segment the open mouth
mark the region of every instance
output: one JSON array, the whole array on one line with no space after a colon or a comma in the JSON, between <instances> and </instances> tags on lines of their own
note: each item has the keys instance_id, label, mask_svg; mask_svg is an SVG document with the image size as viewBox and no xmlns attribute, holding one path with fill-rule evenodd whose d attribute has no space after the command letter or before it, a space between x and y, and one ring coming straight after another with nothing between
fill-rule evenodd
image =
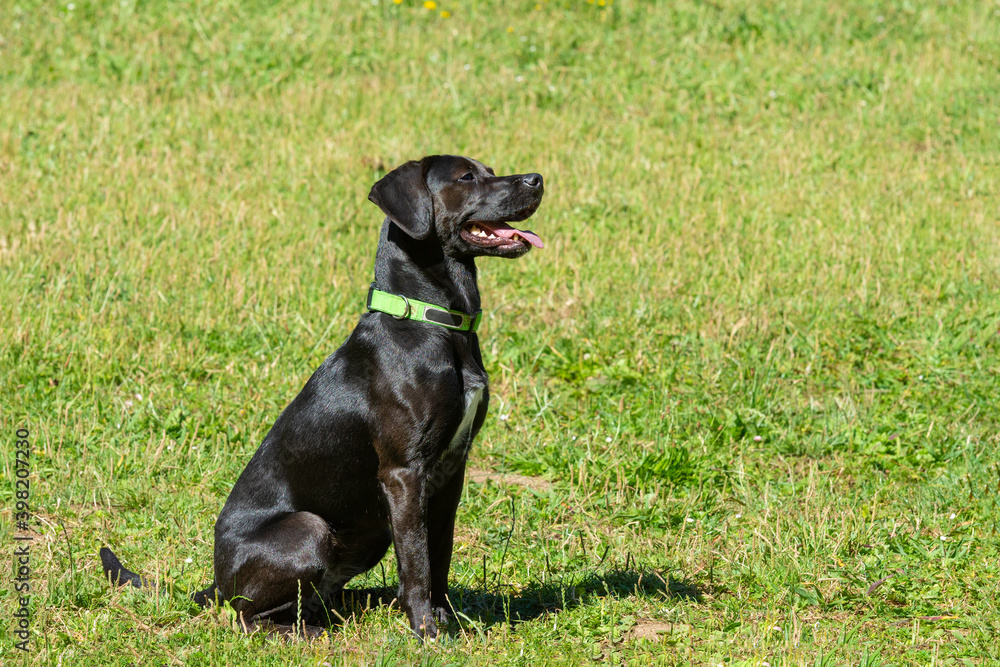
<instances>
[{"instance_id":1,"label":"open mouth","mask_svg":"<svg viewBox=\"0 0 1000 667\"><path fill-rule=\"evenodd\" d=\"M464 225L461 230L461 238L474 245L487 248L532 246L543 249L544 244L538 236L530 231L516 229L503 222L472 221Z\"/></svg>"}]
</instances>

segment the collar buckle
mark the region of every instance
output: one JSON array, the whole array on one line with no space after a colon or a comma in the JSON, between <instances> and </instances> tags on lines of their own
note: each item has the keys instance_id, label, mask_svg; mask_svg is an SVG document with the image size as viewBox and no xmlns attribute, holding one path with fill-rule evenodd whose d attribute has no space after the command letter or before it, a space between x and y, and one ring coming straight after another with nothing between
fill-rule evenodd
<instances>
[{"instance_id":1,"label":"collar buckle","mask_svg":"<svg viewBox=\"0 0 1000 667\"><path fill-rule=\"evenodd\" d=\"M409 300L406 296L398 295L403 300L404 304L404 309L401 315L397 315L393 314L391 315L394 319L399 320L404 320L410 317L412 312L412 308Z\"/></svg>"}]
</instances>

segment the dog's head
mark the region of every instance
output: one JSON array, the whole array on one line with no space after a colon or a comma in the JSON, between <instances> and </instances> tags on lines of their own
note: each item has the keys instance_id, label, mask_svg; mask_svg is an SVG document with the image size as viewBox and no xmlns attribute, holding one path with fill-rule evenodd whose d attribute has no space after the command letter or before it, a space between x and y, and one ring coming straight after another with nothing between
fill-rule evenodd
<instances>
[{"instance_id":1,"label":"dog's head","mask_svg":"<svg viewBox=\"0 0 1000 667\"><path fill-rule=\"evenodd\" d=\"M458 156L439 155L408 162L389 173L372 187L369 197L395 225L412 238L420 240L436 237L446 253L454 257L488 255L504 257L518 257L526 253L532 246L543 247L541 239L532 232L513 228L508 223L525 220L533 214L540 204L544 190L542 175L535 173L497 177L492 169L475 160Z\"/></svg>"}]
</instances>

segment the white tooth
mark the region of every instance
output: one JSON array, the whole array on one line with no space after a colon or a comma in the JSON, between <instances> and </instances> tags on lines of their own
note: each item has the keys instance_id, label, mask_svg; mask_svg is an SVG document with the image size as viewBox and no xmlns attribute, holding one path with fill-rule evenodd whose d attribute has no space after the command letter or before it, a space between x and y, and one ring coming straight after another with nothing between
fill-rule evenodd
<instances>
[{"instance_id":1,"label":"white tooth","mask_svg":"<svg viewBox=\"0 0 1000 667\"><path fill-rule=\"evenodd\" d=\"M472 225L469 230L473 235L477 235L480 231L480 230L477 225Z\"/></svg>"}]
</instances>

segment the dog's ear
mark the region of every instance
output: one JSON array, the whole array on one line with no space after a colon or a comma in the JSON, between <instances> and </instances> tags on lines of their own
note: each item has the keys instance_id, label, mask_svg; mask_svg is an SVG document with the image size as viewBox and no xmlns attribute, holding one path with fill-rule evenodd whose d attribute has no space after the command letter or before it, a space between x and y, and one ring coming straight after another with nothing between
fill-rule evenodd
<instances>
[{"instance_id":1,"label":"dog's ear","mask_svg":"<svg viewBox=\"0 0 1000 667\"><path fill-rule=\"evenodd\" d=\"M373 186L367 198L375 204L398 226L408 235L415 239L426 239L433 229L433 206L430 194L425 182L421 162L410 161L390 172Z\"/></svg>"}]
</instances>

